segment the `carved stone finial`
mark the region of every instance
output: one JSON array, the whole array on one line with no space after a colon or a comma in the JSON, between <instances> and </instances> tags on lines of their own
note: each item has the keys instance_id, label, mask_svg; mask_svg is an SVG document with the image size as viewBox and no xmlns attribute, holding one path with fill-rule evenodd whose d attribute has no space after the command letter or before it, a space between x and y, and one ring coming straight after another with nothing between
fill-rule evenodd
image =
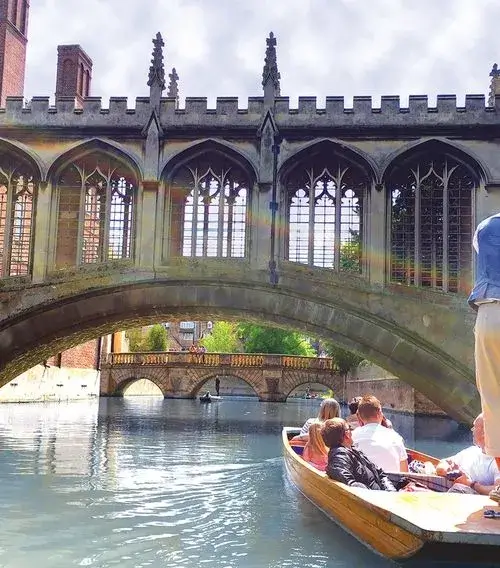
<instances>
[{"instance_id":1,"label":"carved stone finial","mask_svg":"<svg viewBox=\"0 0 500 568\"><path fill-rule=\"evenodd\" d=\"M165 74L163 60L163 47L165 45L160 32L158 32L155 39L152 39L154 46L149 74L148 86L152 87L156 86L160 87L161 92L165 89Z\"/></svg>"},{"instance_id":2,"label":"carved stone finial","mask_svg":"<svg viewBox=\"0 0 500 568\"><path fill-rule=\"evenodd\" d=\"M500 71L497 64L495 63L490 74L491 79L488 103L489 106L495 106L495 96L500 95Z\"/></svg>"},{"instance_id":3,"label":"carved stone finial","mask_svg":"<svg viewBox=\"0 0 500 568\"><path fill-rule=\"evenodd\" d=\"M175 68L174 67L169 75L169 83L167 92L167 96L169 97L178 99L179 94L178 83L179 77L177 73Z\"/></svg>"},{"instance_id":4,"label":"carved stone finial","mask_svg":"<svg viewBox=\"0 0 500 568\"><path fill-rule=\"evenodd\" d=\"M262 78L262 84L264 88L264 96L272 94L272 98L280 96L280 74L278 70L276 50L276 46L277 42L272 31L266 40L267 46Z\"/></svg>"}]
</instances>

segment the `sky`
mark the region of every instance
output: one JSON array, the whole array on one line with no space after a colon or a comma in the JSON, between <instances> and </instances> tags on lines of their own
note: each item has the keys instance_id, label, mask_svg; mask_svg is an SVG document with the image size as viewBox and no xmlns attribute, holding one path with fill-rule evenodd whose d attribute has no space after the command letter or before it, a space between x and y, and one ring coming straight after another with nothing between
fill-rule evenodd
<instances>
[{"instance_id":1,"label":"sky","mask_svg":"<svg viewBox=\"0 0 500 568\"><path fill-rule=\"evenodd\" d=\"M179 75L181 105L185 96L206 96L213 107L217 96L239 96L239 108L246 108L248 96L262 95L261 81L267 36L272 30L277 38L278 65L281 76L281 95L290 97L294 107L298 96L317 96L321 105L327 95L344 95L348 104L354 95L371 95L377 104L381 95L399 95L404 103L410 94L427 94L432 104L438 94L456 94L459 104L463 104L465 93L488 93L492 64L500 61L500 0L31 0L25 97L54 95L58 45L79 43L94 61L91 96L102 96L106 104L110 96L127 96L132 108L136 96L148 95L147 79L152 49L151 39L160 31L165 41L165 64L167 73L175 66Z\"/></svg>"}]
</instances>

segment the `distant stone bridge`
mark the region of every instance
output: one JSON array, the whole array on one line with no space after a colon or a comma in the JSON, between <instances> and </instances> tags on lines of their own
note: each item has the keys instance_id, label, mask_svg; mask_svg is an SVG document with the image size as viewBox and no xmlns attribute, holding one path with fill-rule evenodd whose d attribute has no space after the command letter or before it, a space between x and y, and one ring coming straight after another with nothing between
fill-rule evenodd
<instances>
[{"instance_id":1,"label":"distant stone bridge","mask_svg":"<svg viewBox=\"0 0 500 568\"><path fill-rule=\"evenodd\" d=\"M299 386L308 383L319 383L331 389L335 393L342 392L344 378L340 376L331 358L323 358L261 354L229 354L209 353L201 354L185 352L163 352L159 353L113 353L108 355L107 362L102 366L100 396L120 396L129 385L140 379L148 379L158 386L165 398L194 398L205 382L216 377L230 376L241 379L253 388L260 401L269 401L280 402L285 401L289 394Z\"/></svg>"}]
</instances>

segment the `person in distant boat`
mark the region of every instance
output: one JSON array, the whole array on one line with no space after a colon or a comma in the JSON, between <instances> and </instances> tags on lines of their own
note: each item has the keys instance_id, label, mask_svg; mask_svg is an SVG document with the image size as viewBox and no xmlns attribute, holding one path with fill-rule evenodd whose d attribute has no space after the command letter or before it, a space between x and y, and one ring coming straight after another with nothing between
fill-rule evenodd
<instances>
[{"instance_id":1,"label":"person in distant boat","mask_svg":"<svg viewBox=\"0 0 500 568\"><path fill-rule=\"evenodd\" d=\"M340 406L337 400L333 398L327 398L322 400L318 414L317 418L311 418L306 421L302 427L300 432L299 437L303 439L307 439L308 434L310 426L314 423L318 421L322 423L326 420L340 416Z\"/></svg>"},{"instance_id":2,"label":"person in distant boat","mask_svg":"<svg viewBox=\"0 0 500 568\"><path fill-rule=\"evenodd\" d=\"M321 471L325 471L328 460L328 449L323 440L321 433L322 423L316 422L309 426L309 438L304 448L302 455L303 459Z\"/></svg>"},{"instance_id":3,"label":"person in distant boat","mask_svg":"<svg viewBox=\"0 0 500 568\"><path fill-rule=\"evenodd\" d=\"M328 462L326 469L327 476L332 479L353 487L366 488L376 490L395 492L396 489L385 473L365 456L362 452L352 447L353 443L351 427L342 418L334 418L325 421L322 426L321 432L325 445L329 447Z\"/></svg>"},{"instance_id":4,"label":"person in distant boat","mask_svg":"<svg viewBox=\"0 0 500 568\"><path fill-rule=\"evenodd\" d=\"M215 384L216 394L218 397L220 394L220 380L218 376L217 376L215 380Z\"/></svg>"},{"instance_id":5,"label":"person in distant boat","mask_svg":"<svg viewBox=\"0 0 500 568\"><path fill-rule=\"evenodd\" d=\"M436 474L445 477L459 476L454 479L454 483L449 492L488 495L500 481L500 472L494 458L485 454L485 442L484 417L481 413L475 420L472 428L474 445L469 447L450 457L442 460L436 465Z\"/></svg>"},{"instance_id":6,"label":"person in distant boat","mask_svg":"<svg viewBox=\"0 0 500 568\"><path fill-rule=\"evenodd\" d=\"M361 396L356 396L351 399L348 404L348 407L351 414L346 418L346 422L351 426L353 430L360 425L357 415L358 405L362 398Z\"/></svg>"},{"instance_id":7,"label":"person in distant boat","mask_svg":"<svg viewBox=\"0 0 500 568\"><path fill-rule=\"evenodd\" d=\"M359 400L357 414L360 425L353 433L352 437L355 447L363 452L368 458L385 472L408 472L408 458L403 438L392 429L382 426L383 415L380 401L375 396L368 395Z\"/></svg>"},{"instance_id":8,"label":"person in distant boat","mask_svg":"<svg viewBox=\"0 0 500 568\"><path fill-rule=\"evenodd\" d=\"M473 246L477 254L477 262L475 283L468 300L470 306L477 311L477 315L474 332L475 338L475 359L476 381L480 396L484 418L485 440L485 453L494 459L498 468L500 468L500 427L499 423L500 411L500 212L484 220L477 226L473 239ZM489 497L500 503L500 485L496 485Z\"/></svg>"}]
</instances>

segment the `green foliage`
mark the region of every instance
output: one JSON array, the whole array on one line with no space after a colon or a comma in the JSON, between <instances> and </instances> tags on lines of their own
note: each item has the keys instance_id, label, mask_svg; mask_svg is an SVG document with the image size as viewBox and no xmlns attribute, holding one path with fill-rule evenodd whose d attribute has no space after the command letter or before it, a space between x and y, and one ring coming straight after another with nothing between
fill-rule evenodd
<instances>
[{"instance_id":1,"label":"green foliage","mask_svg":"<svg viewBox=\"0 0 500 568\"><path fill-rule=\"evenodd\" d=\"M208 352L231 353L236 353L241 351L241 346L238 334L237 324L231 322L219 321L213 324L212 330L211 334L205 336L199 343L205 347Z\"/></svg>"},{"instance_id":2,"label":"green foliage","mask_svg":"<svg viewBox=\"0 0 500 568\"><path fill-rule=\"evenodd\" d=\"M132 352L139 352L147 350L146 341L145 335L142 328L134 328L126 330L125 334L127 339L129 343L129 350Z\"/></svg>"},{"instance_id":3,"label":"green foliage","mask_svg":"<svg viewBox=\"0 0 500 568\"><path fill-rule=\"evenodd\" d=\"M167 350L168 342L168 335L167 331L163 325L159 324L154 324L148 331L146 338L146 351L155 351L153 352L165 351Z\"/></svg>"},{"instance_id":4,"label":"green foliage","mask_svg":"<svg viewBox=\"0 0 500 568\"><path fill-rule=\"evenodd\" d=\"M341 244L340 251L340 270L346 272L360 272L361 268L361 240L359 232L351 229L349 229L350 233L350 240Z\"/></svg>"},{"instance_id":5,"label":"green foliage","mask_svg":"<svg viewBox=\"0 0 500 568\"><path fill-rule=\"evenodd\" d=\"M307 339L299 333L266 326L261 326L250 323L240 323L238 327L239 334L243 344L244 353L266 353L305 356L314 356L315 352Z\"/></svg>"},{"instance_id":6,"label":"green foliage","mask_svg":"<svg viewBox=\"0 0 500 568\"><path fill-rule=\"evenodd\" d=\"M345 375L359 364L364 359L354 353L344 349L330 342L324 342L323 345L326 352L334 361L334 363L338 368L341 375Z\"/></svg>"}]
</instances>

